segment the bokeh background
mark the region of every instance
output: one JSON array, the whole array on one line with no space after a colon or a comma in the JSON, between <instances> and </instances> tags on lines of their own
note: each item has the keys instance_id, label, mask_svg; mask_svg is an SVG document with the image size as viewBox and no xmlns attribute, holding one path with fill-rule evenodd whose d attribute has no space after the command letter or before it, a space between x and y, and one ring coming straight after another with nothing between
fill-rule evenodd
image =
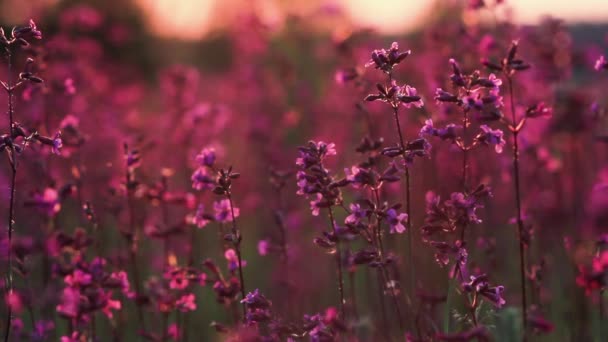
<instances>
[{"instance_id":1,"label":"bokeh background","mask_svg":"<svg viewBox=\"0 0 608 342\"><path fill-rule=\"evenodd\" d=\"M121 184L123 175L123 143L140 148L143 162L136 175L144 186L136 199L136 224L145 231L139 258L144 279L157 276L164 262L163 241L154 235L154 228L180 224L195 210L185 205L170 205L167 225L160 203L146 195L165 177L176 196L189 193L210 208L214 196L193 191L190 179L198 152L207 145L216 148L220 165L232 165L242 174L234 188L235 203L241 210L239 222L244 238L245 275L248 289L259 288L287 320L336 305L335 268L332 258L311 243L327 226L326 220L310 216L308 201L297 196L294 176L279 194L271 181L272 170L293 171L298 147L311 139L336 142L338 154L329 164L336 173L362 159L354 150L363 135L371 134L395 143L393 122L386 108L361 101L380 77L364 67L373 49L388 47L393 40L414 52L397 72L396 78L416 87L428 106L406 112L405 135L415 137L429 116L439 122L453 122L455 113L433 102L434 90L447 84L451 71L447 59L456 57L467 71L481 68L480 58L503 56L512 39L520 39L522 53L535 67L516 81L522 105L543 100L553 108L553 117L530 125L522 136L522 170L525 193L524 206L534 232L528 258L528 269L543 269L543 277L530 282L534 306L555 328L548 334L535 337L540 341L599 341L608 334L597 314L598 295L588 295L575 283L579 265L586 265L595 253L594 242L607 227L608 133L605 116L607 77L596 74L592 65L608 46L608 2L600 0L559 1L490 0L485 8L471 9L469 1L371 1L139 0L67 1L0 1L0 20L5 28L35 19L44 36L38 56L47 87L26 92L18 105L23 121L51 136L68 115L76 118L84 143L76 148L69 145L59 159L45 155L26 159L18 180L18 234L33 251L26 263L28 277L18 280L18 288L30 288L37 309L57 326L51 341L66 333L69 323L51 315L63 282L53 276L43 247L45 239L60 230L70 234L78 227L90 228L79 210L84 201L90 201L100 214L99 251L119 267L125 260L127 247L118 230L127 220ZM472 268L490 272L494 282L505 285L507 306L496 312L488 309L487 323L497 341L515 341L519 332L517 236L510 221L514 214L509 150L498 156L491 149L481 150L471 163L472 177L494 187L494 198L481 210L484 223L470 235ZM413 166L413 223L423 224L426 192L432 190L445 196L459 188L459 166L449 145L436 141L432 157ZM224 261L215 226L198 230L191 226L170 239L170 251L179 263L185 263L192 248L195 261L211 258L224 268ZM225 340L209 325L215 321L230 325L233 313L217 302L209 286L196 290L198 310L191 314L186 330L192 341ZM360 269L351 276L361 315L355 326L362 341L379 339L372 325L380 311L369 272ZM433 252L415 232L416 287L434 295L445 293L447 273L434 262ZM278 254L259 255L258 241L280 241L275 219L277 211L284 215L289 249L289 277ZM62 198L59 212L35 211L25 203L49 188L57 189L74 184L79 190ZM396 237L386 242L397 257L396 275L407 292L411 270L403 268L407 241ZM136 337L134 305L126 303L117 327L127 342ZM386 186L386 199L402 200L399 184ZM111 323L99 320L100 340L111 339ZM344 83L340 71L356 69L358 81ZM440 322L443 313L435 307L424 308L427 316ZM158 316L150 309L149 322L158 324ZM345 193L346 202L357 199L357 193ZM33 325L23 313L25 331ZM466 322L455 326L466 330Z\"/></svg>"}]
</instances>

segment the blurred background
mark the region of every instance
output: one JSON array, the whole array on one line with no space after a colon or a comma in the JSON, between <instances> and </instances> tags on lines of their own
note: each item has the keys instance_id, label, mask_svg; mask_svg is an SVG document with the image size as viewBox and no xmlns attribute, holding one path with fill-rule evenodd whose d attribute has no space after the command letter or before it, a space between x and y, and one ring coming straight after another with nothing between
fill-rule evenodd
<instances>
[{"instance_id":1,"label":"blurred background","mask_svg":"<svg viewBox=\"0 0 608 342\"><path fill-rule=\"evenodd\" d=\"M163 181L180 198L194 198L212 209L213 195L192 190L191 174L196 167L194 156L206 145L216 148L220 166L234 165L241 174L233 193L239 209L248 287L267 293L279 313L292 320L336 304L334 260L311 242L328 227L326 220L310 216L308 200L296 195L295 177L290 177L278 196L271 170L293 171L298 147L310 139L335 141L339 153L328 165L337 174L363 157L353 151L364 135L383 136L388 145L395 142L394 127L385 107L361 101L383 78L364 66L374 49L387 48L393 40L414 53L394 72L398 81L416 86L426 105L403 113L405 136L416 137L425 120L431 117L440 123L455 122L454 110L433 102L435 88L449 86L449 58L456 58L466 70L480 69L480 58L501 59L513 39L521 39L520 52L535 68L516 79L520 107L543 101L553 106L553 118L531 122L521 136L526 215L530 214L535 236L529 251L529 269L544 267L549 271L534 283L534 303L545 318L555 323L555 330L544 341L592 340L603 332L594 304L575 283L578 268L594 255L593 239L608 230L608 133L606 80L593 71L593 64L608 46L608 0L551 1L547 0L461 1L452 0L420 1L311 0L307 1L237 0L4 0L0 2L0 22L5 29L34 18L45 38L27 53L36 54L44 86L28 88L19 99L19 120L51 137L58 128L73 135L64 134L65 153L59 158L24 158L18 181L18 203L25 203L49 189L77 188L78 197L72 193L61 199L61 210L30 215L31 208L18 205L19 236L40 243L30 259L33 293L42 293L36 306L56 321L58 334L68 331L68 323L52 316L63 281L47 282L50 262L41 243L58 232L74 233L76 227L90 227L80 211L84 200L91 201L100 216L100 251L117 267L123 266L127 250L119 230L128 221L125 208L123 142L141 149L142 162L136 173L142 190L136 192L136 225L145 229L140 258L144 280L159 275L165 261L158 251L169 240L169 249L179 264L210 257L224 268L223 249L213 228L197 229L190 224L160 238L157 229L181 224L196 211L192 203L170 203L169 220L159 214L159 202L152 195ZM472 179L492 185L495 196L483 211L484 224L471 234L470 269L492 271L492 282L506 286L507 307L489 318L498 341L517 340L518 292L517 240L511 223L514 210L509 152L497 155L490 149L482 149L471 162ZM447 143L433 141L433 157L419 161L412 167L414 195L412 220L422 226L426 191L433 190L445 197L460 187L454 151ZM232 316L209 288L196 288L199 310L191 314L190 328L203 340L222 340L209 326L213 320L229 324ZM448 278L416 231L414 259L420 274L410 293L422 288L432 294L445 294ZM353 297L360 298L361 321L356 322L362 340L374 340L373 322L380 309L370 293L370 273L351 270ZM277 252L261 255L258 242L276 243L279 239L275 217L278 210L284 215L289 249L289 280ZM410 270L404 269L405 239L391 238L387 246L396 253L396 277L407 283ZM138 328L128 324L136 309L128 300L119 328L132 338ZM391 203L403 200L399 183L382 188ZM440 322L444 314L430 306L428 320ZM346 203L360 195L351 190L344 195ZM157 320L157 312L150 308L149 320ZM7 100L0 97L0 109ZM100 330L111 325L103 321Z\"/></svg>"}]
</instances>

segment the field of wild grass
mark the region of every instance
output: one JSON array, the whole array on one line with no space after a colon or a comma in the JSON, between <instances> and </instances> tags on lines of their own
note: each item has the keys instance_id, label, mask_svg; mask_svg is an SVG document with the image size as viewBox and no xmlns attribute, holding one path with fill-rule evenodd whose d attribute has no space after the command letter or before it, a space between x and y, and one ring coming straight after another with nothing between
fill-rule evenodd
<instances>
[{"instance_id":1,"label":"field of wild grass","mask_svg":"<svg viewBox=\"0 0 608 342\"><path fill-rule=\"evenodd\" d=\"M390 37L359 27L333 32L319 31L314 23L340 15L328 10L312 17L294 17L279 30L246 12L226 30L196 44L160 39L143 32L140 20L130 12L83 4L65 5L0 31L2 94L0 192L2 297L0 332L6 341L608 341L605 289L608 281L608 62L603 56L608 46L608 27L572 27L549 16L535 25L517 25L499 11L509 1L459 1L443 3L418 31Z\"/></svg>"}]
</instances>

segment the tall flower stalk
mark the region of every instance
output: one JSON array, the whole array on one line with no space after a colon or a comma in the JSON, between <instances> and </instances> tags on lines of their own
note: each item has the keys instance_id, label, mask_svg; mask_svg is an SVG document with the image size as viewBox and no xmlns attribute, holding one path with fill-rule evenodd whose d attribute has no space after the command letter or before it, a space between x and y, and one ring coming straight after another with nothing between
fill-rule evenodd
<instances>
[{"instance_id":1,"label":"tall flower stalk","mask_svg":"<svg viewBox=\"0 0 608 342\"><path fill-rule=\"evenodd\" d=\"M398 146L386 148L383 152L386 156L393 158L400 156L403 158L403 173L405 180L405 213L408 217L407 227L408 241L408 261L410 280L410 287L409 300L413 301L416 289L415 268L415 264L413 258L413 244L411 214L411 190L410 167L415 156L422 156L427 155L430 146L426 140L422 138L416 139L412 141L405 141L403 134L399 114L399 110L400 106L421 108L423 104L421 97L417 95L416 88L407 85L399 86L393 77L393 68L410 55L411 51L400 52L398 44L394 41L388 50L382 49L374 50L371 55L371 61L365 66L372 66L386 74L387 78L388 84L377 84L378 93L368 95L364 101L382 101L391 106L398 137Z\"/></svg>"},{"instance_id":2,"label":"tall flower stalk","mask_svg":"<svg viewBox=\"0 0 608 342\"><path fill-rule=\"evenodd\" d=\"M335 256L337 267L338 278L339 304L341 317L346 320L344 287L342 263L342 254L339 237L332 207L338 205L342 205L342 197L340 187L347 185L347 181L339 182L335 181L324 166L323 162L326 156L336 155L335 144L331 143L319 142L310 141L307 145L299 148L300 156L295 162L299 169L296 175L299 195L310 196L315 198L309 202L313 216L318 216L321 209L327 208L330 222L331 233L324 233L326 237L314 239L318 245L326 246Z\"/></svg>"},{"instance_id":3,"label":"tall flower stalk","mask_svg":"<svg viewBox=\"0 0 608 342\"><path fill-rule=\"evenodd\" d=\"M474 216L474 210L482 205L476 203L480 199L491 194L484 184L471 191L468 186L469 176L469 152L478 147L485 145L494 146L497 153L501 153L505 143L502 131L492 129L486 125L481 125L479 133L472 139L468 138L470 124L470 114L474 113L480 118L494 118L496 113L503 104L498 89L503 82L492 74L487 77L482 77L479 71L468 74L463 73L459 65L453 58L449 60L453 74L449 77L453 90L449 92L439 88L435 92L435 100L439 103L454 104L460 107L462 114L461 125L449 124L442 128L435 127L432 119L428 119L420 132L420 136L437 137L456 146L462 152L461 181L462 192L452 194L450 200L444 203L444 208L440 207L439 199L432 195L427 211L427 223L423 228L424 239L437 249L436 257L441 264L447 264L449 254L455 254L455 261L453 269L449 276L444 318L444 332L449 334L453 287L456 281L466 282L466 262L468 253L466 239L466 232L470 224L481 223ZM477 292L465 297L470 310L470 317L473 325L477 327L477 320L475 310L478 303L477 298ZM446 233L455 233L455 237L451 238L454 242L437 241L434 235L441 232ZM470 213L468 217L457 217L457 210L464 210ZM456 219L451 222L442 219L451 216Z\"/></svg>"},{"instance_id":4,"label":"tall flower stalk","mask_svg":"<svg viewBox=\"0 0 608 342\"><path fill-rule=\"evenodd\" d=\"M519 259L522 317L522 326L524 330L524 339L527 334L526 332L528 324L526 278L526 265L525 254L528 241L528 234L525 230L523 209L522 208L522 195L520 175L520 157L519 134L525 126L527 119L551 115L551 109L546 107L542 102L531 106L527 108L523 117L518 117L515 105L515 96L513 84L513 80L514 76L517 72L526 70L530 68L529 64L517 56L518 50L518 41L513 41L505 57L497 64L484 59L482 62L488 69L502 72L503 75L507 81L510 105L511 119L501 118L511 132L513 137L512 160L514 182L513 186L516 208L516 214L515 218L517 226L517 231L519 243Z\"/></svg>"},{"instance_id":5,"label":"tall flower stalk","mask_svg":"<svg viewBox=\"0 0 608 342\"><path fill-rule=\"evenodd\" d=\"M13 298L14 294L13 255L13 236L15 228L16 181L19 162L19 156L29 144L37 142L51 146L53 152L58 154L62 144L59 132L54 138L42 136L35 132L29 133L14 119L14 97L16 90L28 82L35 83L43 83L42 79L34 75L32 71L34 60L27 57L24 70L19 75L18 81L13 82L13 51L19 47L27 47L32 39L41 39L42 35L32 19L27 25L15 27L11 30L10 36L6 37L4 30L0 27L0 44L4 49L7 65L7 80L0 82L7 94L8 133L3 134L0 143L0 149L7 153L10 169L10 179L9 198L7 218L7 236L8 240L7 257L7 269L5 283L6 298ZM5 342L10 339L13 320L13 305L9 301L7 305L6 328L4 338Z\"/></svg>"}]
</instances>

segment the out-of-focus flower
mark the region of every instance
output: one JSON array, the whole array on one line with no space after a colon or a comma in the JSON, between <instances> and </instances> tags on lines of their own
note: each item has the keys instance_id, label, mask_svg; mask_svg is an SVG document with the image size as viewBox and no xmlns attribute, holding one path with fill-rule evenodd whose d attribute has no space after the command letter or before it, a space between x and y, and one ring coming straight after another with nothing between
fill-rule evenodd
<instances>
[{"instance_id":1,"label":"out-of-focus flower","mask_svg":"<svg viewBox=\"0 0 608 342\"><path fill-rule=\"evenodd\" d=\"M232 211L234 214L234 218L239 217L240 213L240 209L236 207L232 208L230 200L226 199L222 199L222 200L214 202L213 207L214 205L215 220L219 222L232 222Z\"/></svg>"},{"instance_id":2,"label":"out-of-focus flower","mask_svg":"<svg viewBox=\"0 0 608 342\"><path fill-rule=\"evenodd\" d=\"M362 220L367 217L369 211L366 209L361 208L361 205L357 203L353 203L349 205L350 210L350 214L345 218L345 224L350 224L355 225L361 222L361 220Z\"/></svg>"},{"instance_id":3,"label":"out-of-focus flower","mask_svg":"<svg viewBox=\"0 0 608 342\"><path fill-rule=\"evenodd\" d=\"M481 125L480 128L482 131L475 137L476 141L482 144L489 145L493 145L497 153L502 153L504 145L507 144L503 137L503 132L499 129L494 130L486 125Z\"/></svg>"},{"instance_id":4,"label":"out-of-focus flower","mask_svg":"<svg viewBox=\"0 0 608 342\"><path fill-rule=\"evenodd\" d=\"M390 233L398 233L400 234L406 231L406 227L403 223L407 223L408 219L408 215L405 213L398 214L395 209L389 209L386 213L387 221L390 227Z\"/></svg>"},{"instance_id":5,"label":"out-of-focus flower","mask_svg":"<svg viewBox=\"0 0 608 342\"><path fill-rule=\"evenodd\" d=\"M211 147L212 148L204 148L195 158L196 162L198 162L200 166L208 167L212 167L213 166L216 159L216 154L215 149Z\"/></svg>"},{"instance_id":6,"label":"out-of-focus flower","mask_svg":"<svg viewBox=\"0 0 608 342\"><path fill-rule=\"evenodd\" d=\"M197 307L196 302L196 298L194 294L190 293L182 296L176 301L176 307L182 312L184 312L195 311Z\"/></svg>"},{"instance_id":7,"label":"out-of-focus flower","mask_svg":"<svg viewBox=\"0 0 608 342\"><path fill-rule=\"evenodd\" d=\"M594 68L597 71L599 71L603 69L608 69L608 62L604 56L602 55L597 59L595 63Z\"/></svg>"}]
</instances>

